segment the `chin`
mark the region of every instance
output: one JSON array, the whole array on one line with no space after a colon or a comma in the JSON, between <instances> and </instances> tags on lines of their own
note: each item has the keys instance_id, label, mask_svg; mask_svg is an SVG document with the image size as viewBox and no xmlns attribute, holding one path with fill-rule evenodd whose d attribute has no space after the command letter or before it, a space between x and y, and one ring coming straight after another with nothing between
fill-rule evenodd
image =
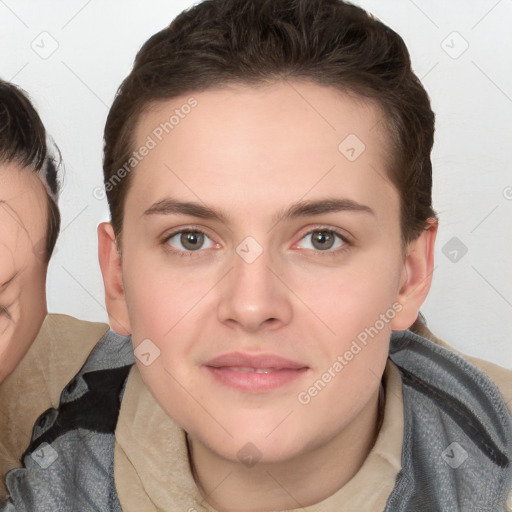
<instances>
[{"instance_id":1,"label":"chin","mask_svg":"<svg viewBox=\"0 0 512 512\"><path fill-rule=\"evenodd\" d=\"M284 427L287 420L283 421L284 414L278 421L268 422L261 422L257 425L253 422L240 420L229 425L225 423L226 428L233 436L224 433L211 436L211 432L197 432L189 434L192 438L198 441L218 456L235 463L241 463L250 466L251 461L273 464L288 461L300 455L315 444L313 440L308 441L304 435L304 431L295 425L293 431Z\"/></svg>"}]
</instances>

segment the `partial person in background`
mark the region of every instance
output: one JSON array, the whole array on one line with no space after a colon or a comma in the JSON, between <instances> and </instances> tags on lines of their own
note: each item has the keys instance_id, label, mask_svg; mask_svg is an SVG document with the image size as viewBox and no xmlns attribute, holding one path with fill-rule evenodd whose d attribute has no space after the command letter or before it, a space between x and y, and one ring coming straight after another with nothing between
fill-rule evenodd
<instances>
[{"instance_id":1,"label":"partial person in background","mask_svg":"<svg viewBox=\"0 0 512 512\"><path fill-rule=\"evenodd\" d=\"M58 237L61 219L58 206L60 154L50 139L38 114L25 93L14 85L0 79L0 478L0 497L6 493L3 483L5 472L21 464L20 458L29 441L34 421L43 411L58 404L61 390L80 368L95 343L109 328L105 324L85 322L63 315L47 315L46 288L47 268Z\"/></svg>"}]
</instances>

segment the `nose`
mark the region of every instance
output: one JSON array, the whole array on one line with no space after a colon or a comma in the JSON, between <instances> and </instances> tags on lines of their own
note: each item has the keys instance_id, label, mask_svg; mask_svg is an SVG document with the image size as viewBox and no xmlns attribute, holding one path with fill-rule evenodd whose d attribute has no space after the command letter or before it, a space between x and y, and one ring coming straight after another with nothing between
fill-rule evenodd
<instances>
[{"instance_id":1,"label":"nose","mask_svg":"<svg viewBox=\"0 0 512 512\"><path fill-rule=\"evenodd\" d=\"M263 329L276 329L289 323L292 317L291 291L283 284L283 279L278 277L278 269L273 265L268 253L264 251L255 261L248 262L236 253L233 258L234 267L229 273L219 289L219 298L217 308L217 315L220 322L243 329L248 332L257 332Z\"/></svg>"}]
</instances>

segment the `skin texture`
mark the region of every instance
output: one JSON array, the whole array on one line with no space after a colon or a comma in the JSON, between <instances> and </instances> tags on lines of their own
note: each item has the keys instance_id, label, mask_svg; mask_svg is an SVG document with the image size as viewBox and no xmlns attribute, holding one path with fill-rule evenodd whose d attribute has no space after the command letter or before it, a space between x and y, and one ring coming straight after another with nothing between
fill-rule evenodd
<instances>
[{"instance_id":1,"label":"skin texture","mask_svg":"<svg viewBox=\"0 0 512 512\"><path fill-rule=\"evenodd\" d=\"M10 374L26 353L38 333L47 312L45 285L46 280L47 264L45 254L41 250L45 245L47 225L47 211L46 194L43 184L31 169L21 168L16 162L0 165L0 383Z\"/></svg>"},{"instance_id":2,"label":"skin texture","mask_svg":"<svg viewBox=\"0 0 512 512\"><path fill-rule=\"evenodd\" d=\"M264 87L232 86L192 94L198 105L139 162L126 198L120 253L110 224L99 226L99 249L111 326L121 334L132 334L135 348L147 338L161 353L148 367L137 361L145 383L165 411L188 432L196 481L209 502L220 510L268 510L294 508L316 503L335 492L359 470L377 435L377 408L380 380L386 364L391 329L405 329L413 323L430 286L436 228L435 223L402 253L398 193L386 177L387 145L380 108L329 88L313 84L277 82ZM214 379L205 366L212 358L235 351L251 354L275 354L294 361L306 368L297 379L272 391L252 392L232 388ZM327 372L363 330L371 326L394 305L398 311L357 355L307 404L300 403L297 397ZM274 217L298 201L326 199L348 199L368 207L373 211L338 211L277 221ZM159 125L190 98L184 96L157 104L142 116L137 128L134 147L139 148ZM223 211L224 221L166 212L146 213L168 197ZM365 143L365 150L352 162L337 147L351 133ZM183 228L205 232L204 245L193 252L175 232ZM314 234L329 229L338 231L347 241L337 238L328 250L313 244ZM253 246L239 245L250 235L264 251L250 264L236 252L239 246L254 254ZM261 460L249 468L242 460L247 453Z\"/></svg>"}]
</instances>

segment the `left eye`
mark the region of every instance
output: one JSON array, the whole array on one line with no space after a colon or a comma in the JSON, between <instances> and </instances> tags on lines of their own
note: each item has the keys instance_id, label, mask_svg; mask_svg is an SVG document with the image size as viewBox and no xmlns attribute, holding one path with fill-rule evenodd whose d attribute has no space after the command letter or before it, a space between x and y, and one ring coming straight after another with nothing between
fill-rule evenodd
<instances>
[{"instance_id":1,"label":"left eye","mask_svg":"<svg viewBox=\"0 0 512 512\"><path fill-rule=\"evenodd\" d=\"M324 251L341 247L347 243L342 236L331 230L318 229L308 233L300 240L305 240L310 239L310 243L302 248Z\"/></svg>"},{"instance_id":2,"label":"left eye","mask_svg":"<svg viewBox=\"0 0 512 512\"><path fill-rule=\"evenodd\" d=\"M178 251L195 251L212 247L215 245L211 239L204 233L200 231L181 231L169 237L166 242Z\"/></svg>"}]
</instances>

